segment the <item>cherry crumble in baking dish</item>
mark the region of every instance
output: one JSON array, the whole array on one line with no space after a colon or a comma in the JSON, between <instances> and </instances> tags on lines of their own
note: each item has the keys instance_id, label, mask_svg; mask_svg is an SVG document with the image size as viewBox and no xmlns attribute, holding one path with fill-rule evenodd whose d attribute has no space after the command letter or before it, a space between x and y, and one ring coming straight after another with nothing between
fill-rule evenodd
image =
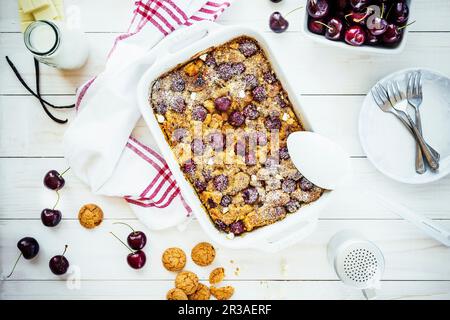
<instances>
[{"instance_id":1,"label":"cherry crumble in baking dish","mask_svg":"<svg viewBox=\"0 0 450 320\"><path fill-rule=\"evenodd\" d=\"M265 54L256 41L243 35L217 47L210 48L158 78L151 89L150 101L159 124L185 176L196 191L206 211L218 229L237 235L281 220L288 214L298 211L302 205L317 200L323 191L301 175L290 159L286 143L288 135L292 132L304 130L294 111L286 93L273 70Z\"/></svg>"}]
</instances>

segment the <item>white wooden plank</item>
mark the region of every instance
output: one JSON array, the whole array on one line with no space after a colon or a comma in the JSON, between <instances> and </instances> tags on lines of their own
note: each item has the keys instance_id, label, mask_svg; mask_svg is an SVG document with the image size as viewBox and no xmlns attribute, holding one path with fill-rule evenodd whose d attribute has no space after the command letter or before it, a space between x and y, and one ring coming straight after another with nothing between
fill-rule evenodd
<instances>
[{"instance_id":1,"label":"white wooden plank","mask_svg":"<svg viewBox=\"0 0 450 320\"><path fill-rule=\"evenodd\" d=\"M297 33L286 33L282 34L264 33L276 57L285 73L287 81L302 94L365 94L375 82L385 75L403 68L421 66L433 69L450 76L450 64L444 62L450 54L450 33L412 33L408 39L408 43L403 53L398 55L363 54L337 48L331 48L314 42ZM87 34L88 38L91 44L91 56L86 66L81 70L66 72L60 72L50 67L42 66L42 92L48 94L73 94L77 86L96 75L102 70L107 53L115 36L111 34ZM0 56L9 55L22 73L27 82L34 83L34 73L33 60L25 48L20 34L12 33L2 33L0 37ZM0 82L3 84L0 89L0 94L25 94L26 92L15 78L7 63L0 63Z\"/></svg>"},{"instance_id":2,"label":"white wooden plank","mask_svg":"<svg viewBox=\"0 0 450 320\"><path fill-rule=\"evenodd\" d=\"M63 281L5 281L1 285L0 299L85 299L128 299L132 300L145 299L165 299L166 292L173 286L173 281L151 281L141 280L139 281L80 281L78 288L70 287ZM224 281L222 285L232 285L235 289L235 293L231 299L235 300L254 299L258 300L271 299L277 300L312 299L330 300L341 299L364 299L361 291L348 287L337 281ZM427 299L444 300L450 299L450 281L383 281L381 289L377 293L379 300Z\"/></svg>"},{"instance_id":3,"label":"white wooden plank","mask_svg":"<svg viewBox=\"0 0 450 320\"><path fill-rule=\"evenodd\" d=\"M320 214L322 219L399 219L399 217L362 192L363 187L368 186L406 205L416 211L434 219L450 219L450 199L448 195L450 191L450 176L427 186L413 185L406 185L395 182L379 174L367 159L352 159L355 180L351 181L340 190L335 202ZM40 211L45 207L52 206L55 200L55 193L43 187L42 180L46 172L52 169L63 171L68 165L64 159L26 159L2 158L0 162L0 175L2 179L0 186L0 218L15 219L28 219L39 218ZM76 218L78 210L82 205L88 202L98 203L104 208L107 218L134 218L127 205L121 199L102 197L94 195L69 171L65 176L66 185L61 191L61 200L59 206L63 213L65 218Z\"/></svg>"},{"instance_id":4,"label":"white wooden plank","mask_svg":"<svg viewBox=\"0 0 450 320\"><path fill-rule=\"evenodd\" d=\"M66 16L72 21L79 22L84 30L90 32L125 32L129 23L134 1L122 0L65 0L66 8ZM274 11L279 11L285 14L298 6L304 6L304 1L292 0L285 0L278 4L274 4L268 0L235 0L232 7L221 16L219 21L228 24L242 24L251 26L261 30L268 30L268 17ZM419 31L450 31L448 16L450 12L450 3L445 0L435 0L431 2L426 0L414 0L413 13L411 20L416 20L415 24L411 25L410 30ZM18 23L17 6L16 1L6 0L1 0L0 21L0 32L18 32L20 28ZM305 11L302 9L288 16L290 24L289 31L300 31Z\"/></svg>"},{"instance_id":5,"label":"white wooden plank","mask_svg":"<svg viewBox=\"0 0 450 320\"><path fill-rule=\"evenodd\" d=\"M189 258L186 268L197 273L201 279L206 279L213 268L220 266L225 267L228 280L336 280L337 278L327 260L326 245L335 232L344 229L356 229L380 246L386 260L385 280L450 280L450 250L425 236L415 227L404 221L320 221L317 230L301 243L275 254L268 260L267 254L254 250L234 250L218 247L216 258L212 265L205 268L197 266ZM181 232L174 228L158 232L146 230L138 221L132 223L137 230L147 231L149 242L144 250L147 254L147 265L139 271L130 268L126 262L127 249L108 233L113 231L124 240L129 231L125 226L113 225L111 220L104 221L100 227L92 230L87 230L80 226L77 220L63 221L58 227L51 229L44 227L40 221L2 220L0 224L0 270L3 275L8 273L18 253L16 243L22 236L33 236L40 242L41 250L35 261L20 261L12 280L55 280L60 278L52 274L48 268L48 262L51 257L61 252L65 244L70 245L66 255L72 265L79 268L80 278L86 280L151 280L174 280L174 274L165 270L161 264L161 254L167 248L173 246L182 247L190 256L190 249L199 241L209 241L197 222L192 222L185 231ZM450 221L444 221L442 225L450 227ZM237 267L239 271L235 273Z\"/></svg>"}]
</instances>

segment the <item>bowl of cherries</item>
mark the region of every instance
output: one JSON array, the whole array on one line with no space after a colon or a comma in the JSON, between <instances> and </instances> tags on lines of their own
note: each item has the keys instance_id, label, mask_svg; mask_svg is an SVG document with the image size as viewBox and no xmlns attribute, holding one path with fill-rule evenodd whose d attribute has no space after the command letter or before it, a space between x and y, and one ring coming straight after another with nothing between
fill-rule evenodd
<instances>
[{"instance_id":1,"label":"bowl of cherries","mask_svg":"<svg viewBox=\"0 0 450 320\"><path fill-rule=\"evenodd\" d=\"M379 53L398 53L402 51L406 43L407 28L410 15L410 8L411 0L307 0L306 7L306 16L304 21L303 30L307 36L319 42L345 48L350 48L354 50Z\"/></svg>"}]
</instances>

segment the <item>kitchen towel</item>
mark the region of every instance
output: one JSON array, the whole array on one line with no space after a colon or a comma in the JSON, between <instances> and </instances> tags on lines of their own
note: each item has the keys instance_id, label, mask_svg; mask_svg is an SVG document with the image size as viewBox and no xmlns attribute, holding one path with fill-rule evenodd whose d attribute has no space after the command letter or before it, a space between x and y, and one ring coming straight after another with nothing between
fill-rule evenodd
<instances>
[{"instance_id":1,"label":"kitchen towel","mask_svg":"<svg viewBox=\"0 0 450 320\"><path fill-rule=\"evenodd\" d=\"M94 194L123 197L127 201L138 218L151 229L161 229L177 225L191 215L191 209L184 200L174 178L165 161L159 154L155 143L146 127L136 127L141 115L136 100L136 88L138 80L146 70L146 65L135 63L147 54L166 36L177 29L189 26L203 20L214 21L227 8L231 5L232 0L145 0L136 2L132 21L127 32L117 37L109 54L104 72L84 83L77 91L76 102L78 113L64 135L64 148L65 156L74 174L90 187Z\"/></svg>"}]
</instances>

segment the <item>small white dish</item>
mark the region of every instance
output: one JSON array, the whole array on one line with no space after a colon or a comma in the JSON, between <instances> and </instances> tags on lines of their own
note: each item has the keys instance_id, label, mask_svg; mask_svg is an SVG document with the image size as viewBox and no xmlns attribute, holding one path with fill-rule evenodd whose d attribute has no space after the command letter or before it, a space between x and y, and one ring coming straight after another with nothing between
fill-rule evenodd
<instances>
[{"instance_id":1,"label":"small white dish","mask_svg":"<svg viewBox=\"0 0 450 320\"><path fill-rule=\"evenodd\" d=\"M341 48L354 51L354 52L388 54L398 54L402 52L405 48L408 35L408 27L405 28L403 36L399 45L393 48L377 46L371 46L367 45L359 46L352 46L348 44L343 40L337 41L333 41L328 39L323 35L316 34L310 31L308 27L308 13L305 9L305 13L302 30L305 35L315 41L322 44ZM408 23L414 20L414 16L410 13L415 10L412 7L412 0L407 0L409 7L409 16Z\"/></svg>"},{"instance_id":2,"label":"small white dish","mask_svg":"<svg viewBox=\"0 0 450 320\"><path fill-rule=\"evenodd\" d=\"M373 99L370 90L364 100L359 119L359 134L362 147L368 158L379 171L389 177L400 182L411 184L424 184L439 180L450 173L450 78L430 70L420 68L402 70L389 75L378 82L383 85L392 80L398 81L402 91L406 92L407 73L418 70L422 72L423 90L423 101L420 107L424 137L428 144L441 154L440 167L437 172L433 172L428 168L425 174L417 174L415 170L416 144L411 134L394 115L382 112Z\"/></svg>"},{"instance_id":3,"label":"small white dish","mask_svg":"<svg viewBox=\"0 0 450 320\"><path fill-rule=\"evenodd\" d=\"M337 144L328 138L317 133L305 131L299 131L290 134L287 140L287 145L291 159L296 167L309 181L322 188L329 190L335 190L345 179L349 175L350 167L349 155Z\"/></svg>"}]
</instances>

